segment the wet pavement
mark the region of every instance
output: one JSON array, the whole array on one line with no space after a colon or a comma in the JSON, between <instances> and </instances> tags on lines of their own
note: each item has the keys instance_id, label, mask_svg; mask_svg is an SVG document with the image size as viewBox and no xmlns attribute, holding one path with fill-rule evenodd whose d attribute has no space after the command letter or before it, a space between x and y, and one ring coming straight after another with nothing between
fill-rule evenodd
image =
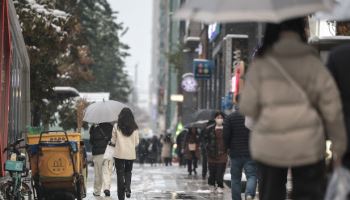
<instances>
[{"instance_id":1,"label":"wet pavement","mask_svg":"<svg viewBox=\"0 0 350 200\"><path fill-rule=\"evenodd\" d=\"M196 199L201 200L205 199L216 200L227 200L231 199L231 192L229 188L225 188L224 193L220 194L210 193L210 191L206 180L202 180L201 175L193 176L188 176L186 168L181 168L178 166L172 166L168 167L162 166L151 167L149 164L142 167L138 164L134 164L131 191L132 189L131 200L149 200L153 199L158 200L177 200ZM117 185L116 174L113 175L112 179L111 198L104 197L103 191L101 197L93 197L93 167L89 167L89 171L87 195L87 200L100 199L113 199L117 200Z\"/></svg>"}]
</instances>

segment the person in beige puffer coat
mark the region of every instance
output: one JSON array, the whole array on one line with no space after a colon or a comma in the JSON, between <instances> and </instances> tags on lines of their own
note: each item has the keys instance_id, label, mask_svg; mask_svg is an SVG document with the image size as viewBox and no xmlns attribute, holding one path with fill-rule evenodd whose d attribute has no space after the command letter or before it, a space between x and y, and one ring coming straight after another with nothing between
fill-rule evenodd
<instances>
[{"instance_id":1,"label":"person in beige puffer coat","mask_svg":"<svg viewBox=\"0 0 350 200\"><path fill-rule=\"evenodd\" d=\"M316 51L306 44L305 23L304 18L290 20L279 24L267 24L263 46L259 49L257 57L247 72L245 85L241 95L240 108L241 112L255 121L250 140L250 147L252 156L258 163L260 175L259 190L260 200L281 200L286 198L286 186L288 169L291 169L293 184L293 199L322 200L324 195L325 175L325 165L324 158L326 137L333 142L333 152L336 157L341 158L346 148L346 136L341 103L338 90L334 81L330 74L319 59ZM283 69L307 95L304 99L302 93L283 74L275 65ZM307 101L311 106L306 109Z\"/></svg>"}]
</instances>

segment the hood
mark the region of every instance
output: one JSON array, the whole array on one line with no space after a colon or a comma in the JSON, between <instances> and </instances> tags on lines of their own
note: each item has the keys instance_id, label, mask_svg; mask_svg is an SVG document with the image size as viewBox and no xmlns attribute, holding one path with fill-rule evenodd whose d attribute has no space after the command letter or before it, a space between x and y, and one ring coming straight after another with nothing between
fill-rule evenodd
<instances>
[{"instance_id":1,"label":"hood","mask_svg":"<svg viewBox=\"0 0 350 200\"><path fill-rule=\"evenodd\" d=\"M312 47L307 44L303 43L301 39L297 34L293 33L288 33L288 34L281 36L280 40L273 46L271 53L278 56L289 56L287 57L294 56L302 56L310 54L314 54L314 55L318 56L317 51Z\"/></svg>"}]
</instances>

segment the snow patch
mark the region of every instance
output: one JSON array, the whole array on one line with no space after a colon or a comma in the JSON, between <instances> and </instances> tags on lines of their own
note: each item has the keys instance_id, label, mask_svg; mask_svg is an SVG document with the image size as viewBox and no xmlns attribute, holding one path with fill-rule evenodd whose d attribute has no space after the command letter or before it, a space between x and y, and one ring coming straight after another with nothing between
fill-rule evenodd
<instances>
[{"instance_id":1,"label":"snow patch","mask_svg":"<svg viewBox=\"0 0 350 200\"><path fill-rule=\"evenodd\" d=\"M48 15L49 15L66 20L69 15L69 14L63 11L55 9L50 9L45 7L45 6L38 3L34 0L27 0L31 8L32 9L41 14ZM26 11L23 9L22 9L22 10Z\"/></svg>"},{"instance_id":2,"label":"snow patch","mask_svg":"<svg viewBox=\"0 0 350 200\"><path fill-rule=\"evenodd\" d=\"M196 193L203 193L204 194L211 193L211 191L209 190L197 190L193 192Z\"/></svg>"},{"instance_id":3,"label":"snow patch","mask_svg":"<svg viewBox=\"0 0 350 200\"><path fill-rule=\"evenodd\" d=\"M100 10L105 11L105 9L98 1L97 3L96 1L95 6L99 8Z\"/></svg>"}]
</instances>

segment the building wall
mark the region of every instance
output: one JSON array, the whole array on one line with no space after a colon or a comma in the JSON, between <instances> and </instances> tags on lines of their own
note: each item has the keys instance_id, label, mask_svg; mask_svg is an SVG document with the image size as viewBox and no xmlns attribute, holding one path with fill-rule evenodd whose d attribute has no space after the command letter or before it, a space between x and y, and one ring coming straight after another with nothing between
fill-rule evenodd
<instances>
[{"instance_id":1,"label":"building wall","mask_svg":"<svg viewBox=\"0 0 350 200\"><path fill-rule=\"evenodd\" d=\"M153 40L152 45L152 63L150 87L150 93L151 103L150 107L151 113L151 126L154 133L157 133L165 131L166 115L165 117L166 106L166 102L167 76L168 64L165 52L167 51L168 47L168 23L169 7L168 0L154 0L153 11L153 31L152 36Z\"/></svg>"},{"instance_id":2,"label":"building wall","mask_svg":"<svg viewBox=\"0 0 350 200\"><path fill-rule=\"evenodd\" d=\"M198 109L210 109L223 110L222 105L223 99L232 89L231 85L232 81L231 80L233 72L234 50L235 42L228 36L237 35L247 35L248 39L246 47L242 51L242 58L248 65L251 60L254 50L257 46L259 40L261 36L259 26L257 23L233 23L231 24L221 24L220 33L215 39L210 42L208 40L207 27L203 27L201 35L201 43L203 47L203 51L202 56L207 59L214 61L215 65L211 79L207 80L201 80L198 95Z\"/></svg>"}]
</instances>

